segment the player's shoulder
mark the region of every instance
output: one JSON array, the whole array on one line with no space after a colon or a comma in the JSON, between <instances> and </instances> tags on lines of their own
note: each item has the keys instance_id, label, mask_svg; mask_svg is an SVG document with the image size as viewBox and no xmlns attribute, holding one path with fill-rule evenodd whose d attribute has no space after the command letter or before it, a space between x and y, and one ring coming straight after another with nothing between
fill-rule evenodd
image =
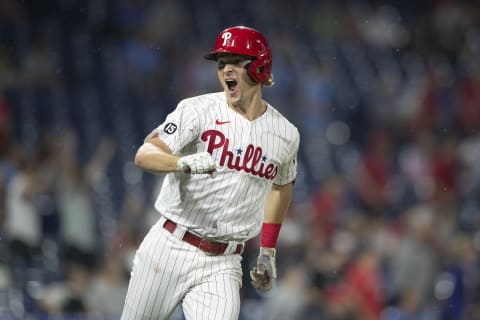
<instances>
[{"instance_id":1,"label":"player's shoulder","mask_svg":"<svg viewBox=\"0 0 480 320\"><path fill-rule=\"evenodd\" d=\"M295 135L299 136L299 132L297 126L294 124L278 110L270 104L267 102L268 109L267 109L269 113L269 118L273 121L277 122L286 128Z\"/></svg>"},{"instance_id":2,"label":"player's shoulder","mask_svg":"<svg viewBox=\"0 0 480 320\"><path fill-rule=\"evenodd\" d=\"M186 108L194 108L198 110L204 109L208 109L214 106L221 105L225 104L225 94L222 92L217 92L213 93L208 93L191 97L185 98L179 102L179 107Z\"/></svg>"}]
</instances>

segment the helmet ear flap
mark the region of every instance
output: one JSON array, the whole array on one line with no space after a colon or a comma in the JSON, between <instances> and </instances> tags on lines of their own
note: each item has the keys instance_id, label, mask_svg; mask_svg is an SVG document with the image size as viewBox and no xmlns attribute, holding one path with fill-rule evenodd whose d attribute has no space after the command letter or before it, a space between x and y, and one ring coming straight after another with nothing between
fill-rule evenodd
<instances>
[{"instance_id":1,"label":"helmet ear flap","mask_svg":"<svg viewBox=\"0 0 480 320\"><path fill-rule=\"evenodd\" d=\"M255 82L263 82L267 80L266 73L265 63L257 59L251 62L246 66L247 68L248 73L251 79Z\"/></svg>"}]
</instances>

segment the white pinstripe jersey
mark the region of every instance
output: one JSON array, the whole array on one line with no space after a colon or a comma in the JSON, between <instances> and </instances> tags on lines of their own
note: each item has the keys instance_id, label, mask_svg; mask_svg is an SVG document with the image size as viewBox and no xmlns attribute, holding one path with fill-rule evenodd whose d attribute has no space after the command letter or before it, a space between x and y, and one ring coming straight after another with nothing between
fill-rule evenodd
<instances>
[{"instance_id":1,"label":"white pinstripe jersey","mask_svg":"<svg viewBox=\"0 0 480 320\"><path fill-rule=\"evenodd\" d=\"M260 232L264 210L264 203L273 183L283 185L292 182L296 176L296 160L300 137L297 128L268 103L266 112L253 121L249 121L228 107L224 92L207 94L182 100L175 109L156 130L160 138L170 147L174 154L185 155L205 151L211 153L217 164L217 175L213 178L207 174L192 175L181 173L170 173L165 176L161 190L155 203L156 209L163 215L203 237L220 240L231 240L242 241L252 238Z\"/></svg>"}]
</instances>

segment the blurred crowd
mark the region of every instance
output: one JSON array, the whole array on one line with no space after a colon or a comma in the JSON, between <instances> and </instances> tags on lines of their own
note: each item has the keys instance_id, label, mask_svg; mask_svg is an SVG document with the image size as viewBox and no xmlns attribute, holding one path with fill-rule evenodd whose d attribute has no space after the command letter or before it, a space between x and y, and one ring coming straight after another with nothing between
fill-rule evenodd
<instances>
[{"instance_id":1,"label":"blurred crowd","mask_svg":"<svg viewBox=\"0 0 480 320\"><path fill-rule=\"evenodd\" d=\"M273 51L275 86L264 90L265 99L287 116L300 129L301 141L293 202L281 232L278 249L278 285L269 293L256 292L250 285L247 271L257 258L258 238L248 242L244 258L241 319L410 320L480 320L480 5L474 1L369 1L259 0L255 1L135 0L1 0L0 5L0 319L119 319L134 252L146 232L157 217L152 205L162 179L139 171L133 164L134 154L146 135L185 97L221 89L213 66L201 57L212 48L217 32L232 25L249 25L267 35ZM172 318L183 319L180 309Z\"/></svg>"}]
</instances>

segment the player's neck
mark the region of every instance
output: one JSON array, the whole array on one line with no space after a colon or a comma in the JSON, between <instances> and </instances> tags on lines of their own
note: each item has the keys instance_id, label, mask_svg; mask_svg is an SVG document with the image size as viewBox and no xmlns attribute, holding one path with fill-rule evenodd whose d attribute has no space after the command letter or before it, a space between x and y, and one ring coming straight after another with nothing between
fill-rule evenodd
<instances>
[{"instance_id":1,"label":"player's neck","mask_svg":"<svg viewBox=\"0 0 480 320\"><path fill-rule=\"evenodd\" d=\"M229 105L232 109L247 119L247 120L252 121L256 119L262 115L265 111L267 107L266 108L266 103L262 99L261 94L255 94L251 99L235 102L230 102Z\"/></svg>"},{"instance_id":2,"label":"player's neck","mask_svg":"<svg viewBox=\"0 0 480 320\"><path fill-rule=\"evenodd\" d=\"M248 120L252 121L256 119L262 115L265 112L266 108L266 103L261 100L259 101L246 106L244 105L230 106L231 108L244 117Z\"/></svg>"}]
</instances>

